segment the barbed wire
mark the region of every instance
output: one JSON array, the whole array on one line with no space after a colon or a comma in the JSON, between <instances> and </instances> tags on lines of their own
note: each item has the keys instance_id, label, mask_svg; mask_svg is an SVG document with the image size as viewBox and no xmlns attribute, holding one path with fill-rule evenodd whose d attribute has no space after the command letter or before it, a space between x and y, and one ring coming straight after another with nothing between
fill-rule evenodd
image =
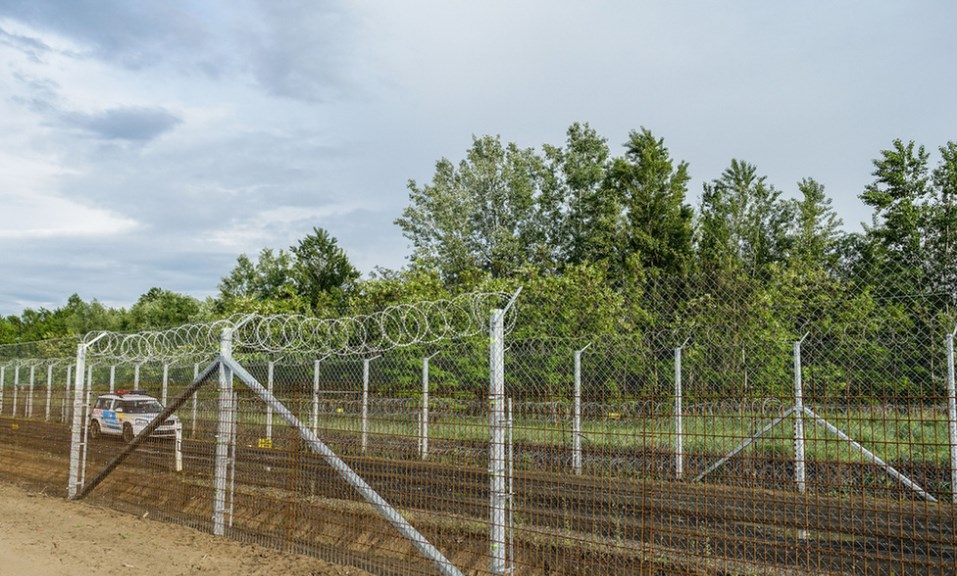
<instances>
[{"instance_id":1,"label":"barbed wire","mask_svg":"<svg viewBox=\"0 0 957 576\"><path fill-rule=\"evenodd\" d=\"M511 295L503 292L477 292L465 294L449 300L424 301L391 306L372 314L341 318L324 319L295 315L244 315L207 323L189 324L165 330L134 333L92 332L83 337L88 358L106 358L128 363L135 363L208 357L219 352L223 334L230 331L235 353L263 353L271 355L307 353L320 356L337 355L341 356L377 354L398 348L431 344L475 336L487 330L490 310L505 305ZM506 316L506 331L514 327L516 314L513 307Z\"/></svg>"}]
</instances>

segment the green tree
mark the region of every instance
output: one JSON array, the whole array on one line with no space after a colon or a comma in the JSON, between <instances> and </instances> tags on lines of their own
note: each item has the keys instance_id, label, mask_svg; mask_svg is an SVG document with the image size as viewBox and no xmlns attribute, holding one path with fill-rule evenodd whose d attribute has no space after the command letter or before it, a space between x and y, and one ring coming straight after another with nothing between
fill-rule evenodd
<instances>
[{"instance_id":1,"label":"green tree","mask_svg":"<svg viewBox=\"0 0 957 576\"><path fill-rule=\"evenodd\" d=\"M789 236L786 231L792 220L792 206L780 199L780 192L766 182L766 177L757 175L756 166L734 159L718 179L704 185L698 225L698 242L699 254L709 267L720 269L740 269L751 277L766 279L772 263L785 261L789 251Z\"/></svg>"},{"instance_id":2,"label":"green tree","mask_svg":"<svg viewBox=\"0 0 957 576\"><path fill-rule=\"evenodd\" d=\"M881 151L881 157L874 160L874 181L866 187L860 197L866 204L874 209L874 224L865 230L870 243L870 255L867 261L872 267L865 272L888 293L914 294L922 291L925 283L924 268L926 260L924 242L924 228L926 217L924 204L929 194L928 153L923 146L915 147L913 140L905 145L900 139L895 139L891 149Z\"/></svg>"},{"instance_id":3,"label":"green tree","mask_svg":"<svg viewBox=\"0 0 957 576\"><path fill-rule=\"evenodd\" d=\"M685 202L689 177L687 162L675 163L662 139L656 139L649 130L644 128L629 133L625 155L613 161L609 174L610 186L624 206L624 216L620 228L620 244L621 254L618 260L623 267L624 258L633 255L638 259L631 264L640 266L644 273L659 276L663 274L680 275L685 272L691 259L692 233L692 208Z\"/></svg>"},{"instance_id":4,"label":"green tree","mask_svg":"<svg viewBox=\"0 0 957 576\"><path fill-rule=\"evenodd\" d=\"M802 197L794 201L795 225L793 244L792 262L803 269L818 268L833 272L837 265L838 254L837 250L841 237L841 227L843 223L832 208L832 200L826 196L824 186L811 178L806 178L797 184Z\"/></svg>"},{"instance_id":5,"label":"green tree","mask_svg":"<svg viewBox=\"0 0 957 576\"><path fill-rule=\"evenodd\" d=\"M255 262L243 253L237 259L237 264L227 277L223 277L219 285L219 294L217 310L220 314L241 313L259 313L268 314L285 312L300 313L308 311L310 305L299 295L294 266L294 257L283 249L275 253L272 249L264 248Z\"/></svg>"},{"instance_id":6,"label":"green tree","mask_svg":"<svg viewBox=\"0 0 957 576\"><path fill-rule=\"evenodd\" d=\"M476 268L498 278L508 274L530 259L537 234L532 226L541 161L532 149L522 149L513 144L503 145L498 137L485 136L473 139L472 146L457 167L444 158L438 162L431 183L421 187L412 179L408 185L411 203L396 222L413 245L412 263L438 269L447 282L460 283Z\"/></svg>"},{"instance_id":7,"label":"green tree","mask_svg":"<svg viewBox=\"0 0 957 576\"><path fill-rule=\"evenodd\" d=\"M298 294L308 302L315 313L319 314L326 309L336 312L342 312L348 292L352 290L360 275L348 258L344 250L337 245L337 241L324 229L314 228L312 233L300 240L297 245L290 249L295 259L292 270L296 283Z\"/></svg>"},{"instance_id":8,"label":"green tree","mask_svg":"<svg viewBox=\"0 0 957 576\"><path fill-rule=\"evenodd\" d=\"M139 298L137 302L130 308L129 315L130 327L135 330L151 330L167 328L188 323L194 320L200 310L200 302L195 298L159 288L153 287Z\"/></svg>"},{"instance_id":9,"label":"green tree","mask_svg":"<svg viewBox=\"0 0 957 576\"><path fill-rule=\"evenodd\" d=\"M929 210L927 226L928 273L933 290L949 293L952 300L957 299L957 229L957 143L950 141L945 145L940 147L941 161L932 173L933 185L931 194L932 202Z\"/></svg>"},{"instance_id":10,"label":"green tree","mask_svg":"<svg viewBox=\"0 0 957 576\"><path fill-rule=\"evenodd\" d=\"M565 147L543 145L544 161L541 195L538 202L539 229L545 230L542 251L554 258L557 268L608 259L617 249L619 219L622 209L621 204L614 191L607 188L607 175L610 164L610 152L606 140L587 124L574 123L567 129Z\"/></svg>"}]
</instances>

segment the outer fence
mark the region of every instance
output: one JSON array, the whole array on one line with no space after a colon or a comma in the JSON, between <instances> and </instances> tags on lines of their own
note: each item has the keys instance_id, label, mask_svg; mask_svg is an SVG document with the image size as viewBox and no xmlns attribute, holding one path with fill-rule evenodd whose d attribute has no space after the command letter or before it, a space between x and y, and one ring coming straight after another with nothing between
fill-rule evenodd
<instances>
[{"instance_id":1,"label":"outer fence","mask_svg":"<svg viewBox=\"0 0 957 576\"><path fill-rule=\"evenodd\" d=\"M519 339L496 321L506 299L477 307L482 326L453 330L448 320L440 337L390 338L367 335L358 346L355 326L334 333L339 349L316 346L297 324L254 321L244 329L234 322L141 341L84 339L83 354L37 360L36 350L3 355L0 472L4 478L54 485L120 509L387 574L957 574L957 453L952 320L943 316L920 327L895 322L858 331L806 324L787 334L739 334L711 330L647 331L630 338ZM172 406L182 425L182 467L177 466L175 441L147 439L115 467L128 445L119 438L85 436L91 403L102 393L123 389L144 389Z\"/></svg>"}]
</instances>

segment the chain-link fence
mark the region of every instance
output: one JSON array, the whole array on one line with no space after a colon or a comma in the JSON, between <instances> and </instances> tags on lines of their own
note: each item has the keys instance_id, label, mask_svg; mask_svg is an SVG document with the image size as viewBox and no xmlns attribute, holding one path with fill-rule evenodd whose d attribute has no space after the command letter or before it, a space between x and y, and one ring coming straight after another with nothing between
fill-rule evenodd
<instances>
[{"instance_id":1,"label":"chain-link fence","mask_svg":"<svg viewBox=\"0 0 957 576\"><path fill-rule=\"evenodd\" d=\"M296 318L241 319L147 335L87 335L79 349L43 363L21 349L2 351L3 475L68 485L70 493L143 515L388 574L957 574L957 409L954 402L954 312L950 295L880 297L858 290L822 298L819 290L753 299L710 283L643 294L644 312L637 312L615 332L566 331L567 319L529 308L501 315L510 298L499 294L392 310L377 317L322 322ZM159 399L167 408L149 431L129 412L115 410L136 391ZM527 329L535 318L553 331Z\"/></svg>"}]
</instances>

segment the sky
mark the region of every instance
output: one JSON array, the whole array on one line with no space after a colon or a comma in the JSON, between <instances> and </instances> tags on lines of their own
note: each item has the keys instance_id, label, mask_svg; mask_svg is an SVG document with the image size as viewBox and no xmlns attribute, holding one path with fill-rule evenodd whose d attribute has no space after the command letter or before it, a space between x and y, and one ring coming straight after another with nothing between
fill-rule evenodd
<instances>
[{"instance_id":1,"label":"sky","mask_svg":"<svg viewBox=\"0 0 957 576\"><path fill-rule=\"evenodd\" d=\"M569 0L302 1L284 0L0 0L0 316L63 306L70 295L126 308L154 286L205 299L243 255L288 248L317 227L330 231L364 275L378 266L395 269L406 265L411 249L394 222L408 202L407 181L429 182L440 157L459 162L475 136L491 134L524 147L561 145L572 122L588 122L619 155L630 131L644 127L663 138L673 157L690 163L690 204L698 205L702 184L718 177L734 157L751 163L785 196L795 196L797 181L810 176L824 184L848 230L859 230L871 213L857 197L872 178L872 161L897 138L927 146L935 166L938 147L957 138L956 3L942 0L817 2Z\"/></svg>"}]
</instances>

